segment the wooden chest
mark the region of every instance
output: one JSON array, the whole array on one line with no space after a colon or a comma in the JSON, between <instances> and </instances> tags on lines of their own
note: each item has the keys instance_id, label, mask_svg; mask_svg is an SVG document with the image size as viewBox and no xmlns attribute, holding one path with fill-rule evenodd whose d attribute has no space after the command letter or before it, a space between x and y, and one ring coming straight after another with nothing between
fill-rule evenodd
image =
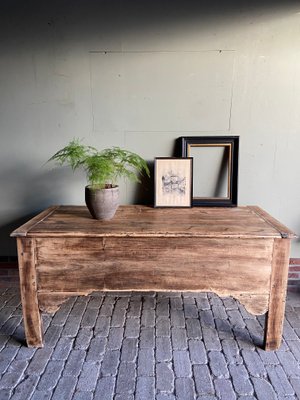
<instances>
[{"instance_id":1,"label":"wooden chest","mask_svg":"<svg viewBox=\"0 0 300 400\"><path fill-rule=\"evenodd\" d=\"M261 209L255 206L228 208L156 209L144 206L121 206L113 220L103 222L92 219L84 206L57 206L49 208L12 233L17 240L23 312L28 346L42 347L43 337L40 311L54 312L69 296L86 295L96 290L185 291L212 291L221 296L232 296L238 300L253 314L267 314L265 333L265 346L267 350L276 349L280 346L284 313L289 259L290 241L296 235Z\"/></svg>"}]
</instances>

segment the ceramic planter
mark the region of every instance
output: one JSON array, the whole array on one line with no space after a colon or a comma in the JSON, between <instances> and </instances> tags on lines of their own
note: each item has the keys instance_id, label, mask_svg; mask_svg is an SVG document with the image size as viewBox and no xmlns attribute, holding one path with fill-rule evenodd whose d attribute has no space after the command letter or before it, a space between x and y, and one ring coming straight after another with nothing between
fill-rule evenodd
<instances>
[{"instance_id":1,"label":"ceramic planter","mask_svg":"<svg viewBox=\"0 0 300 400\"><path fill-rule=\"evenodd\" d=\"M100 220L108 220L112 219L119 205L119 187L117 186L111 188L99 189L94 188L91 186L85 186L85 198L86 204L93 218Z\"/></svg>"}]
</instances>

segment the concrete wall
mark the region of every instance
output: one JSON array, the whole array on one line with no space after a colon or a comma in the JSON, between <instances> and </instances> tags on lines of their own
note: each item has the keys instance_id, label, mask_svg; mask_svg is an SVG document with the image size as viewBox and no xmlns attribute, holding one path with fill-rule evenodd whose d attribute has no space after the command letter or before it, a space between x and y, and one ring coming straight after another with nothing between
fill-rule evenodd
<instances>
[{"instance_id":1,"label":"concrete wall","mask_svg":"<svg viewBox=\"0 0 300 400\"><path fill-rule=\"evenodd\" d=\"M81 1L6 1L0 3L0 188L0 255L15 254L15 243L8 238L8 232L29 216L51 204L83 204L84 174L71 172L66 168L56 168L42 165L50 156L74 137L84 137L86 143L102 148L113 145L124 146L151 161L156 156L172 156L175 138L186 135L240 135L239 204L258 204L296 231L300 232L300 187L298 182L300 137L300 2L264 1L211 1L133 1L129 0ZM137 191L143 192L143 188L122 183L122 203L138 202ZM296 242L293 246L293 256L300 257L300 245ZM151 190L146 188L141 198L151 198Z\"/></svg>"}]
</instances>

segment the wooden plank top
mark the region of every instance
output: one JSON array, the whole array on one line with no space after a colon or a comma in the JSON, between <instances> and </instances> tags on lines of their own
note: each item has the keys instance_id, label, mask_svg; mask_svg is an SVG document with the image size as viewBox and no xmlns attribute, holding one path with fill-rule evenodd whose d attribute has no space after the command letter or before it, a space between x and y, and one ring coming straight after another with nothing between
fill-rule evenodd
<instances>
[{"instance_id":1,"label":"wooden plank top","mask_svg":"<svg viewBox=\"0 0 300 400\"><path fill-rule=\"evenodd\" d=\"M153 208L148 206L131 205L127 206L120 206L114 218L109 221L101 221L93 219L85 206L52 206L11 233L11 237L215 237L270 238L295 238L295 234L260 208L253 206L248 206L231 208L209 207L179 208Z\"/></svg>"}]
</instances>

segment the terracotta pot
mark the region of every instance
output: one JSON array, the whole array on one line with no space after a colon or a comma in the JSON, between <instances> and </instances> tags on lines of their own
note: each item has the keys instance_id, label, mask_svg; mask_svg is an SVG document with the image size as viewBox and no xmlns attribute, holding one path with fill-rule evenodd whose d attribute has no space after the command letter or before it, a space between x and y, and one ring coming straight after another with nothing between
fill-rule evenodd
<instances>
[{"instance_id":1,"label":"terracotta pot","mask_svg":"<svg viewBox=\"0 0 300 400\"><path fill-rule=\"evenodd\" d=\"M93 218L100 220L108 220L112 219L119 205L119 187L117 186L110 188L100 189L96 189L91 186L85 186L85 198L86 204Z\"/></svg>"}]
</instances>

